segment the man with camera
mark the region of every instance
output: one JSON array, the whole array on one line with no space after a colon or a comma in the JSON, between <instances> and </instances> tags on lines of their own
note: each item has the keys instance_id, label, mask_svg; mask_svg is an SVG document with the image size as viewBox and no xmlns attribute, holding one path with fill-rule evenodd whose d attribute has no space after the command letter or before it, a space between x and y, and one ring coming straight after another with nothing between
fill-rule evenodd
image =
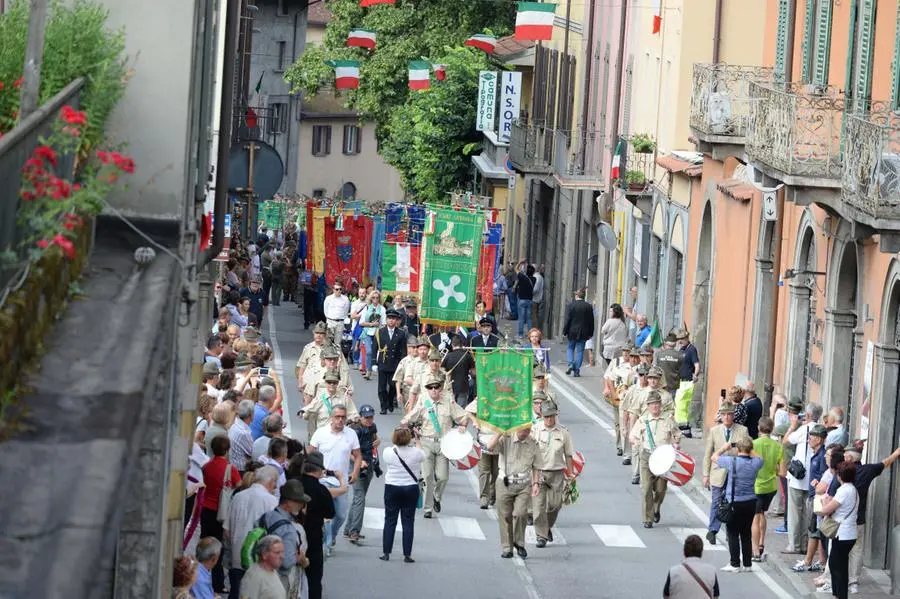
<instances>
[{"instance_id":1,"label":"man with camera","mask_svg":"<svg viewBox=\"0 0 900 599\"><path fill-rule=\"evenodd\" d=\"M358 479L353 483L353 495L352 502L344 530L344 536L356 545L365 536L360 534L362 528L366 503L366 495L373 477L380 477L382 473L378 457L378 448L380 441L374 421L375 410L370 404L363 404L359 410L360 421L349 425L357 434L359 441L362 460Z\"/></svg>"}]
</instances>

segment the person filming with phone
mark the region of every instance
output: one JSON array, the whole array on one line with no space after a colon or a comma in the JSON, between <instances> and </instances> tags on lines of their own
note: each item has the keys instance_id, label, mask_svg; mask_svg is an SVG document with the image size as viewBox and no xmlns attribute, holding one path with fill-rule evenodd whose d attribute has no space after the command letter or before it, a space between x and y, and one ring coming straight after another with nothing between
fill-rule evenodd
<instances>
[{"instance_id":1,"label":"person filming with phone","mask_svg":"<svg viewBox=\"0 0 900 599\"><path fill-rule=\"evenodd\" d=\"M721 523L717 515L717 509L722 498L728 473L713 458L715 451L728 443L733 444L732 449L725 453L732 456L736 455L736 444L742 439L750 439L747 428L734 422L735 406L729 402L723 402L719 409L721 423L712 427L706 436L706 443L703 464L703 486L711 490L712 498L710 507L708 530L706 538L710 544L716 544L716 537L721 527Z\"/></svg>"}]
</instances>

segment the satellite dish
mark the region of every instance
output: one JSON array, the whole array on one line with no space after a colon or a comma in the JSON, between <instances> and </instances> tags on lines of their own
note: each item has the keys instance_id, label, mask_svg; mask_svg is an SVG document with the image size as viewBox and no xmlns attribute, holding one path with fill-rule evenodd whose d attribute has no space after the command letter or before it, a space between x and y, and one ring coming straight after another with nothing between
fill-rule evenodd
<instances>
[{"instance_id":1,"label":"satellite dish","mask_svg":"<svg viewBox=\"0 0 900 599\"><path fill-rule=\"evenodd\" d=\"M596 274L598 268L599 254L595 254L590 257L587 263L587 266L591 273Z\"/></svg>"},{"instance_id":2,"label":"satellite dish","mask_svg":"<svg viewBox=\"0 0 900 599\"><path fill-rule=\"evenodd\" d=\"M258 140L242 140L231 147L228 168L228 189L246 189L248 185L248 179L250 159L250 145L254 144L253 154L253 193L261 198L270 198L277 192L284 178L284 164L276 149L268 143Z\"/></svg>"},{"instance_id":3,"label":"satellite dish","mask_svg":"<svg viewBox=\"0 0 900 599\"><path fill-rule=\"evenodd\" d=\"M599 224L596 229L598 239L602 246L610 252L618 248L618 238L616 233L610 224L604 221Z\"/></svg>"}]
</instances>

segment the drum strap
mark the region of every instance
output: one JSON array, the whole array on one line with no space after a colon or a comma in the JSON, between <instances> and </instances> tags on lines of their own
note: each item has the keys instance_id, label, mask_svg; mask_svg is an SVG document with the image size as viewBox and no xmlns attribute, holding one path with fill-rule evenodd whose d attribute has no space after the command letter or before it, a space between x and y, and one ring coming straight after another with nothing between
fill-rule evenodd
<instances>
[{"instance_id":1,"label":"drum strap","mask_svg":"<svg viewBox=\"0 0 900 599\"><path fill-rule=\"evenodd\" d=\"M649 419L644 421L645 423L648 441L651 451L656 449L655 441L650 426Z\"/></svg>"},{"instance_id":2,"label":"drum strap","mask_svg":"<svg viewBox=\"0 0 900 599\"><path fill-rule=\"evenodd\" d=\"M437 438L441 438L442 434L441 428L438 421L436 411L436 407L430 399L425 399L425 406L428 412L428 415L435 430Z\"/></svg>"}]
</instances>

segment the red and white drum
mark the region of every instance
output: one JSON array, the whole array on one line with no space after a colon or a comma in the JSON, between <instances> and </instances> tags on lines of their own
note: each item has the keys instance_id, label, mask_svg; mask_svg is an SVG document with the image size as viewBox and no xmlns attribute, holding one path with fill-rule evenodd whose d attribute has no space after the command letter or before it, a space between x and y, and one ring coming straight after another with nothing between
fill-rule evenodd
<instances>
[{"instance_id":1,"label":"red and white drum","mask_svg":"<svg viewBox=\"0 0 900 599\"><path fill-rule=\"evenodd\" d=\"M476 443L473 446L470 452L462 459L453 461L454 466L459 470L468 470L477 466L481 458L482 453L482 449L480 445Z\"/></svg>"},{"instance_id":2,"label":"red and white drum","mask_svg":"<svg viewBox=\"0 0 900 599\"><path fill-rule=\"evenodd\" d=\"M578 477L582 473L585 463L585 459L583 455L580 451L576 451L573 457L573 472L571 472L568 466L564 469L565 476L570 478L573 477Z\"/></svg>"},{"instance_id":3,"label":"red and white drum","mask_svg":"<svg viewBox=\"0 0 900 599\"><path fill-rule=\"evenodd\" d=\"M667 480L677 486L681 486L687 483L693 475L695 467L695 461L691 456L671 445L661 445L652 452L649 459L649 468L651 473Z\"/></svg>"},{"instance_id":4,"label":"red and white drum","mask_svg":"<svg viewBox=\"0 0 900 599\"><path fill-rule=\"evenodd\" d=\"M476 445L474 438L469 432L463 432L454 428L445 434L440 441L440 451L448 460L453 461L462 460L467 457Z\"/></svg>"}]
</instances>

